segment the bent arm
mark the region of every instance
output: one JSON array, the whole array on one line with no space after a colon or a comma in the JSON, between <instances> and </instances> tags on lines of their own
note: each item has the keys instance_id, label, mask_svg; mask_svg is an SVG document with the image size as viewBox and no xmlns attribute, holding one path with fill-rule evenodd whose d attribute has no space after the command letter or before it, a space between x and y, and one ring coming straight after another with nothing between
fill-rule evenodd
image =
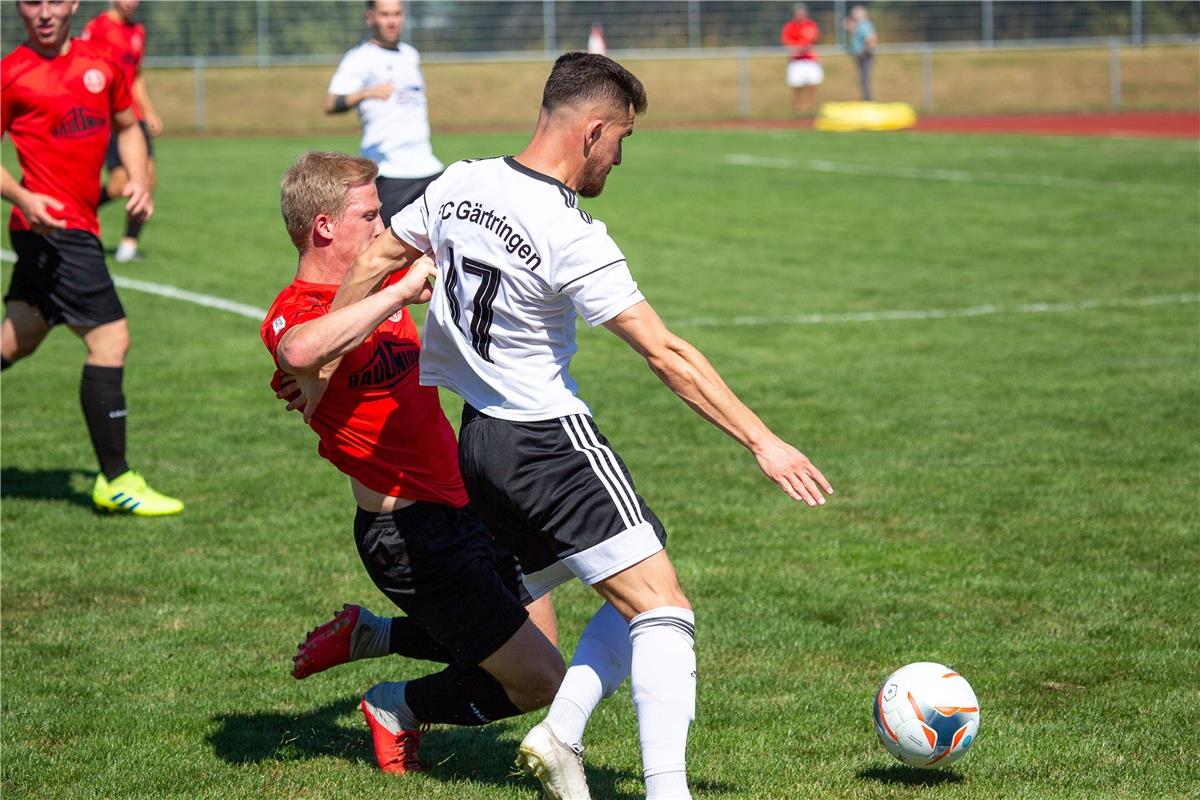
<instances>
[{"instance_id":1,"label":"bent arm","mask_svg":"<svg viewBox=\"0 0 1200 800\"><path fill-rule=\"evenodd\" d=\"M389 81L353 93L341 95L337 94L328 94L325 105L325 113L330 114L343 113L355 108L366 99L387 99L392 91L392 85Z\"/></svg>"},{"instance_id":2,"label":"bent arm","mask_svg":"<svg viewBox=\"0 0 1200 800\"><path fill-rule=\"evenodd\" d=\"M623 340L646 359L648 365L666 386L701 416L750 451L765 474L791 497L813 506L825 503L820 489L832 495L832 488L817 468L800 452L773 433L758 416L739 399L698 349L669 331L649 303L642 301L605 323L605 327Z\"/></svg>"},{"instance_id":3,"label":"bent arm","mask_svg":"<svg viewBox=\"0 0 1200 800\"><path fill-rule=\"evenodd\" d=\"M359 301L375 291L382 281L392 274L415 264L422 255L421 251L395 236L390 228L374 239L369 247L359 255L345 274L330 308L335 310Z\"/></svg>"},{"instance_id":4,"label":"bent arm","mask_svg":"<svg viewBox=\"0 0 1200 800\"><path fill-rule=\"evenodd\" d=\"M113 120L121 162L129 174L129 179L121 195L129 197L126 205L126 212L131 218L145 220L149 219L153 213L153 200L148 181L148 156L146 142L138 125L132 106L114 114Z\"/></svg>"},{"instance_id":5,"label":"bent arm","mask_svg":"<svg viewBox=\"0 0 1200 800\"><path fill-rule=\"evenodd\" d=\"M44 235L54 230L65 228L66 222L55 215L54 211L64 209L63 203L50 196L33 192L25 188L4 166L0 164L0 197L12 203L21 209L34 232Z\"/></svg>"},{"instance_id":6,"label":"bent arm","mask_svg":"<svg viewBox=\"0 0 1200 800\"><path fill-rule=\"evenodd\" d=\"M428 301L431 291L427 278L436 270L431 259L421 258L414 263L403 278L366 297L333 310L326 314L301 324L284 334L275 352L282 371L295 375L312 375L360 345L384 320L406 305Z\"/></svg>"}]
</instances>

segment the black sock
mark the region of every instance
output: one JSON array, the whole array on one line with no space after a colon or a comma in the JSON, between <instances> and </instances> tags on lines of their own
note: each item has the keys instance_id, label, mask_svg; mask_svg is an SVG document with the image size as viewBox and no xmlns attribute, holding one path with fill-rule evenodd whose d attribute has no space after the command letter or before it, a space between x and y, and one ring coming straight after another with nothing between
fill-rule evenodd
<instances>
[{"instance_id":1,"label":"black sock","mask_svg":"<svg viewBox=\"0 0 1200 800\"><path fill-rule=\"evenodd\" d=\"M452 664L441 672L408 682L405 688L405 702L417 720L423 723L441 723L465 726L477 726L523 713L510 700L499 682L480 667L465 668Z\"/></svg>"},{"instance_id":2,"label":"black sock","mask_svg":"<svg viewBox=\"0 0 1200 800\"><path fill-rule=\"evenodd\" d=\"M388 654L399 655L409 658L425 660L449 664L452 659L450 653L409 617L394 617L391 621Z\"/></svg>"},{"instance_id":3,"label":"black sock","mask_svg":"<svg viewBox=\"0 0 1200 800\"><path fill-rule=\"evenodd\" d=\"M4 370L11 366L13 362L10 361L4 357L0 356L0 371Z\"/></svg>"},{"instance_id":4,"label":"black sock","mask_svg":"<svg viewBox=\"0 0 1200 800\"><path fill-rule=\"evenodd\" d=\"M85 364L80 387L80 399L90 436L100 464L100 468L106 479L110 480L129 470L125 459L126 441L126 409L122 386L123 367L107 367Z\"/></svg>"},{"instance_id":5,"label":"black sock","mask_svg":"<svg viewBox=\"0 0 1200 800\"><path fill-rule=\"evenodd\" d=\"M98 205L102 206L108 202L112 199L111 195L109 193L107 186L101 187L101 191L99 200Z\"/></svg>"},{"instance_id":6,"label":"black sock","mask_svg":"<svg viewBox=\"0 0 1200 800\"><path fill-rule=\"evenodd\" d=\"M137 219L127 218L125 236L136 240L145 221L141 219Z\"/></svg>"}]
</instances>

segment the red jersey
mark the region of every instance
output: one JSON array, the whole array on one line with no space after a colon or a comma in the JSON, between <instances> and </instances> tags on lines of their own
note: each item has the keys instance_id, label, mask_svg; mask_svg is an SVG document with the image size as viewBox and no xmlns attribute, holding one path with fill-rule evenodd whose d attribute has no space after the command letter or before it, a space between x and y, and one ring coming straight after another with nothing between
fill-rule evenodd
<instances>
[{"instance_id":1,"label":"red jersey","mask_svg":"<svg viewBox=\"0 0 1200 800\"><path fill-rule=\"evenodd\" d=\"M440 405L437 388L419 385L419 335L408 311L404 308L383 322L360 346L343 357L310 423L319 438L318 453L341 471L371 489L392 496L462 507L469 503L459 469L455 434ZM280 339L289 329L327 313L338 286L295 280L276 297L261 328L262 339L274 357ZM277 390L285 373L277 369L271 385Z\"/></svg>"},{"instance_id":2,"label":"red jersey","mask_svg":"<svg viewBox=\"0 0 1200 800\"><path fill-rule=\"evenodd\" d=\"M87 23L82 32L80 38L91 42L108 56L121 69L127 84L132 89L134 80L140 72L145 50L145 27L139 23L125 23L119 19L115 19L105 11ZM143 117L143 113L135 98L134 103L135 114L140 121Z\"/></svg>"},{"instance_id":3,"label":"red jersey","mask_svg":"<svg viewBox=\"0 0 1200 800\"><path fill-rule=\"evenodd\" d=\"M783 27L781 33L781 43L785 46L792 48L810 48L819 40L820 31L816 23L811 19L797 20L792 18ZM793 60L820 60L815 50L810 49L801 53L793 55Z\"/></svg>"},{"instance_id":4,"label":"red jersey","mask_svg":"<svg viewBox=\"0 0 1200 800\"><path fill-rule=\"evenodd\" d=\"M102 171L114 114L130 107L132 101L126 81L117 66L90 43L72 38L67 54L46 58L24 44L0 60L0 131L11 136L22 171L21 185L32 191L50 196L64 204L63 210L53 212L66 222L67 228L85 230L99 236L97 213ZM28 231L29 225L20 209L14 206L9 228Z\"/></svg>"}]
</instances>

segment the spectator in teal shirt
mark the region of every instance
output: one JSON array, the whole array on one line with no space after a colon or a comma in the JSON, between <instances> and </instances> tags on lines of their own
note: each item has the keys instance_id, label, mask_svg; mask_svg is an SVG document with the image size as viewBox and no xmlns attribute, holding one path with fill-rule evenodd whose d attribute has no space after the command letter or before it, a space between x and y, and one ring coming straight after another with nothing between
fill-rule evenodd
<instances>
[{"instance_id":1,"label":"spectator in teal shirt","mask_svg":"<svg viewBox=\"0 0 1200 800\"><path fill-rule=\"evenodd\" d=\"M854 5L844 23L848 36L848 44L849 50L858 67L862 100L867 101L873 100L870 83L874 52L877 41L875 29L868 16L866 8L862 5Z\"/></svg>"}]
</instances>

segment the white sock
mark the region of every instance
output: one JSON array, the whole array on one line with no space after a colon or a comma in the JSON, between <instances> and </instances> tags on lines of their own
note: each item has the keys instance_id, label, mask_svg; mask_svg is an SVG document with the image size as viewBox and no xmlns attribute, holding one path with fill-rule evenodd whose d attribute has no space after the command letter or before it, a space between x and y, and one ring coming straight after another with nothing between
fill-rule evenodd
<instances>
[{"instance_id":1,"label":"white sock","mask_svg":"<svg viewBox=\"0 0 1200 800\"><path fill-rule=\"evenodd\" d=\"M378 617L364 607L361 607L356 625L351 634L350 645L350 660L382 657L389 654L391 617Z\"/></svg>"},{"instance_id":2,"label":"white sock","mask_svg":"<svg viewBox=\"0 0 1200 800\"><path fill-rule=\"evenodd\" d=\"M632 650L628 624L610 604L605 603L593 616L583 631L569 668L549 710L546 720L555 736L565 744L575 747L581 746L585 726L591 714L602 699L612 695L630 673Z\"/></svg>"},{"instance_id":3,"label":"white sock","mask_svg":"<svg viewBox=\"0 0 1200 800\"><path fill-rule=\"evenodd\" d=\"M414 716L405 699L406 681L384 682L371 687L364 696L364 700L372 708L372 713L379 722L392 733L397 734L402 730L414 730L420 728L420 723Z\"/></svg>"},{"instance_id":4,"label":"white sock","mask_svg":"<svg viewBox=\"0 0 1200 800\"><path fill-rule=\"evenodd\" d=\"M647 800L691 800L686 780L686 748L688 729L695 716L696 664L694 649L694 615L691 610L667 606L642 613L632 619L629 626L632 649L632 677L633 699L637 712Z\"/></svg>"}]
</instances>

